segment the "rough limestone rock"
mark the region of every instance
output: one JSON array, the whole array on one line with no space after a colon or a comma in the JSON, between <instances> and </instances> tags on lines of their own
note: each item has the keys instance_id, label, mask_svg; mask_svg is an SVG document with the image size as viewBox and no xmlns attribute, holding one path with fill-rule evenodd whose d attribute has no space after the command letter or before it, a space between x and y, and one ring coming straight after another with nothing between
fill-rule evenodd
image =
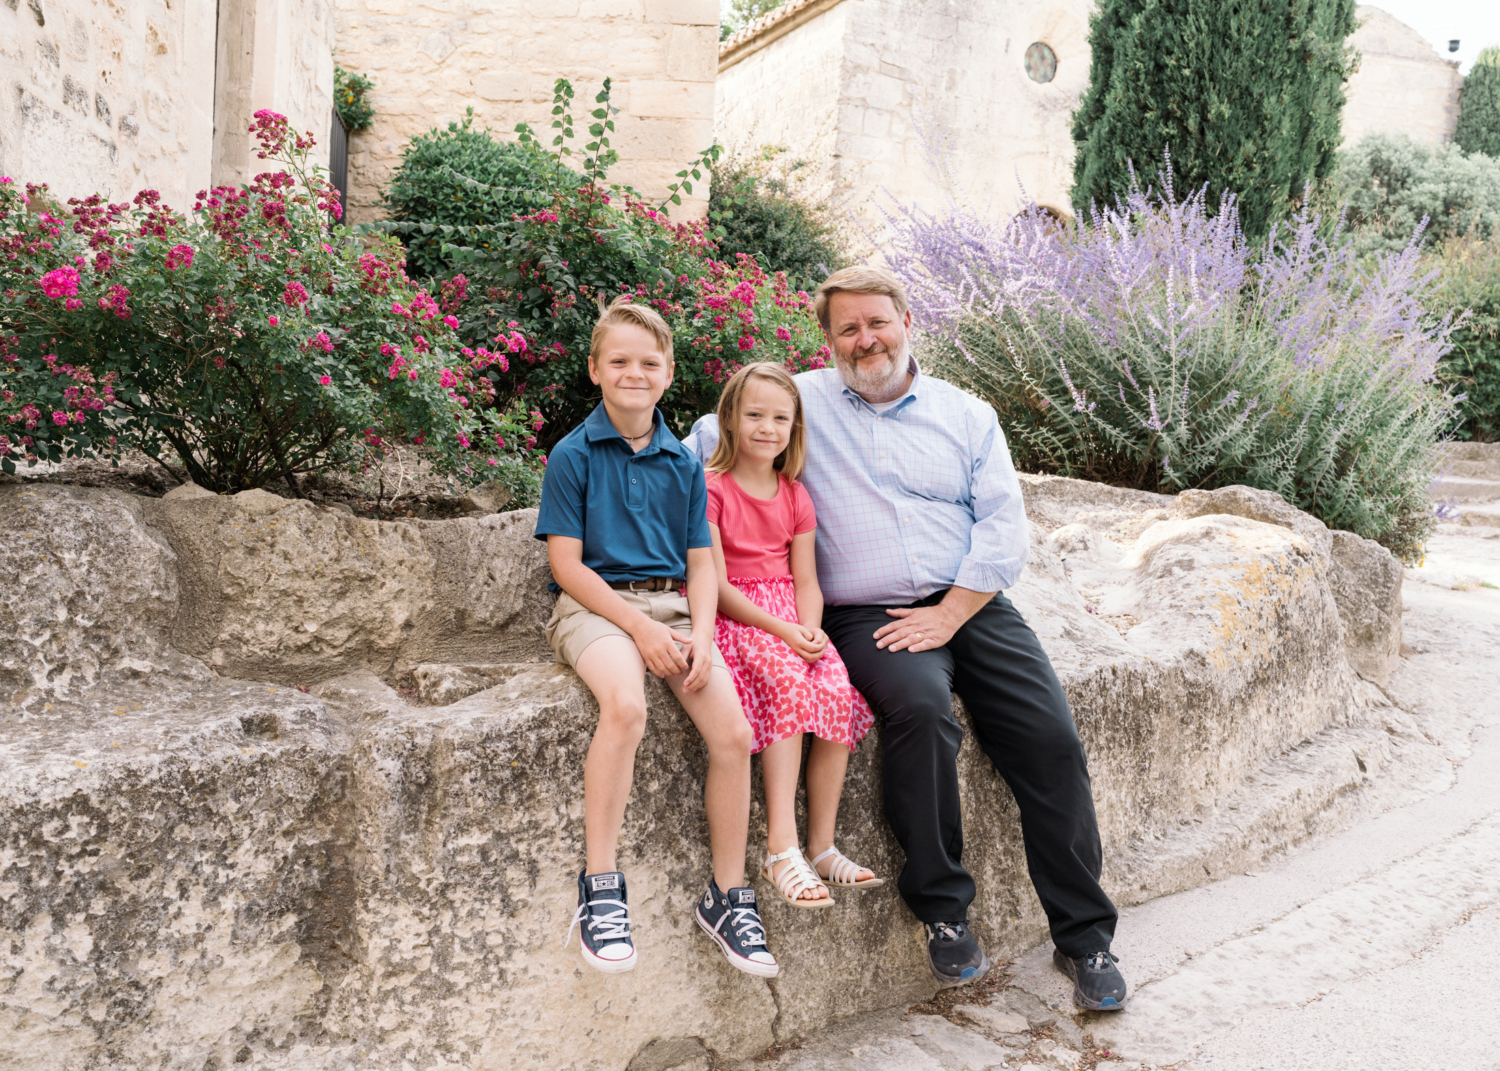
<instances>
[{"instance_id":1,"label":"rough limestone rock","mask_svg":"<svg viewBox=\"0 0 1500 1071\"><path fill-rule=\"evenodd\" d=\"M1402 610L1401 589L1404 573L1402 565L1388 550L1379 544L1349 532L1334 531L1332 537L1330 584L1342 618L1346 653L1351 667L1363 677L1379 685L1386 684L1399 659L1402 640L1401 615Z\"/></svg>"},{"instance_id":2,"label":"rough limestone rock","mask_svg":"<svg viewBox=\"0 0 1500 1071\"><path fill-rule=\"evenodd\" d=\"M733 972L697 930L690 912L710 870L702 805L704 749L682 710L657 682L621 846L642 960L622 979L590 972L562 941L574 911L583 837L580 774L597 709L574 673L553 664L540 635L551 602L531 511L437 522L379 523L258 492L138 500L111 491L0 487L0 666L8 691L0 722L0 1067L160 1069L527 1068L657 1071L741 1060L849 1016L931 995L918 925L892 888L837 892L834 910L806 913L764 897L765 916L784 971L773 985ZM1239 488L1170 498L1055 478L1025 477L1033 560L1012 596L1055 661L1089 752L1110 891L1123 904L1194 885L1304 837L1318 813L1380 771L1375 750L1359 759L1338 734L1359 715L1365 693L1350 664L1385 636L1369 608L1399 609L1399 589L1376 555L1262 493ZM1046 930L1026 873L1014 801L969 734L959 754L967 856L980 890L970 916L993 956L1029 948ZM903 863L881 814L879 724L851 759L839 846L890 879ZM940 1018L921 1034L870 1043L871 1066L901 1053L938 1062L979 1059ZM1272 767L1327 752L1317 784ZM765 818L756 786L748 870L757 871ZM1049 1009L1009 1007L1003 1025L1044 1025Z\"/></svg>"}]
</instances>

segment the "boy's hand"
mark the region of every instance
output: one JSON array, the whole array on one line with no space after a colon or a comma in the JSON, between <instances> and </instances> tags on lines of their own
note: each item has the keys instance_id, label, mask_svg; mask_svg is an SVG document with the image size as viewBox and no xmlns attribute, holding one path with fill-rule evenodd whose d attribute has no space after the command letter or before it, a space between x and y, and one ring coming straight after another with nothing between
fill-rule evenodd
<instances>
[{"instance_id":1,"label":"boy's hand","mask_svg":"<svg viewBox=\"0 0 1500 1071\"><path fill-rule=\"evenodd\" d=\"M684 690L690 692L699 690L708 683L712 667L713 638L712 633L700 636L695 630L690 641L685 644L685 653L691 658L691 668L683 682Z\"/></svg>"},{"instance_id":2,"label":"boy's hand","mask_svg":"<svg viewBox=\"0 0 1500 1071\"><path fill-rule=\"evenodd\" d=\"M820 629L810 628L799 624L789 623L780 636L797 654L810 664L819 660L826 651L828 640L826 634Z\"/></svg>"},{"instance_id":3,"label":"boy's hand","mask_svg":"<svg viewBox=\"0 0 1500 1071\"><path fill-rule=\"evenodd\" d=\"M689 662L681 638L664 624L641 615L641 622L633 632L632 637L649 671L659 678L676 676L689 669Z\"/></svg>"}]
</instances>

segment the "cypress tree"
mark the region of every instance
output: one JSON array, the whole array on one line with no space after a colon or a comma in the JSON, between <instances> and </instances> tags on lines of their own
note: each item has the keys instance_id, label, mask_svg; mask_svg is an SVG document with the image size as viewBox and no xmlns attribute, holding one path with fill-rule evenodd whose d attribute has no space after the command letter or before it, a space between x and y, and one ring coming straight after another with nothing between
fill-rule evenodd
<instances>
[{"instance_id":1,"label":"cypress tree","mask_svg":"<svg viewBox=\"0 0 1500 1071\"><path fill-rule=\"evenodd\" d=\"M1500 157L1500 48L1491 46L1481 51L1463 85L1460 113L1454 134L1454 142L1466 152L1477 152L1493 157Z\"/></svg>"},{"instance_id":2,"label":"cypress tree","mask_svg":"<svg viewBox=\"0 0 1500 1071\"><path fill-rule=\"evenodd\" d=\"M1250 239L1260 238L1300 198L1308 182L1326 177L1334 167L1346 81L1355 59L1345 41L1354 29L1355 0L1102 0L1089 28L1092 53L1090 85L1074 115L1073 136L1076 148L1072 199L1081 213L1093 203L1111 203L1129 189L1132 162L1143 184L1160 175L1169 154L1171 182L1181 193L1207 184L1213 199L1228 191L1238 196L1242 226Z\"/></svg>"}]
</instances>

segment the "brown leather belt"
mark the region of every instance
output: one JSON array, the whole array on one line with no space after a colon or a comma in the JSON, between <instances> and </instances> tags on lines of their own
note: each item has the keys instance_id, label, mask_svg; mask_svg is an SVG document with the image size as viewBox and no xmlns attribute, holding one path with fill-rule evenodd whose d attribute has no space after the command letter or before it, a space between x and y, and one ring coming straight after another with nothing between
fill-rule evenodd
<instances>
[{"instance_id":1,"label":"brown leather belt","mask_svg":"<svg viewBox=\"0 0 1500 1071\"><path fill-rule=\"evenodd\" d=\"M623 581L612 581L608 582L611 588L618 590L625 590L634 592L675 590L683 586L684 581L680 579L656 577L643 580Z\"/></svg>"}]
</instances>

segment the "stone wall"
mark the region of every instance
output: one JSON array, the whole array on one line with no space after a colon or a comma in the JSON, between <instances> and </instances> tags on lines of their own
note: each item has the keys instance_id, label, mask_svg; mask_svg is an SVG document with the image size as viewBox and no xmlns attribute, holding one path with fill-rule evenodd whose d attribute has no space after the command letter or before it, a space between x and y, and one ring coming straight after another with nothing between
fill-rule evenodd
<instances>
[{"instance_id":1,"label":"stone wall","mask_svg":"<svg viewBox=\"0 0 1500 1071\"><path fill-rule=\"evenodd\" d=\"M155 188L172 207L188 209L196 192L212 184L246 182L257 170L246 128L255 109L270 108L289 116L298 130L311 130L320 142L315 158L326 164L332 93L332 20L328 0L227 0L215 5L154 0L118 4L107 0L18 0L0 6L0 172L23 182L46 182L61 201L98 192L113 200L127 199L140 189Z\"/></svg>"},{"instance_id":2,"label":"stone wall","mask_svg":"<svg viewBox=\"0 0 1500 1071\"><path fill-rule=\"evenodd\" d=\"M267 109L286 115L295 131L312 133L317 140L312 159L325 167L328 163L333 84L333 12L330 0L219 0L214 105L215 123L212 168L214 185L246 183L265 166L255 155L246 129L256 110Z\"/></svg>"},{"instance_id":3,"label":"stone wall","mask_svg":"<svg viewBox=\"0 0 1500 1071\"><path fill-rule=\"evenodd\" d=\"M717 111L719 139L731 146L785 143L793 152L814 154L827 141L838 180L856 189L850 201L864 204L877 196L933 208L950 195L1006 213L1022 203L1023 195L1067 212L1072 160L1071 113L1088 81L1088 0L1028 0L1000 5L934 5L915 0L801 0L761 20L722 46ZM1032 80L1023 64L1027 48L1036 41L1051 47L1056 57L1055 76L1045 84ZM923 132L945 145L952 172L940 178L932 172Z\"/></svg>"},{"instance_id":4,"label":"stone wall","mask_svg":"<svg viewBox=\"0 0 1500 1071\"><path fill-rule=\"evenodd\" d=\"M23 182L48 183L59 200L99 192L117 201L143 188L157 188L174 207L190 204L190 195L208 183L213 122L212 95L201 90L212 85L215 30L211 6L189 3L172 5L159 0L121 4L100 0L22 0L0 6L0 172Z\"/></svg>"},{"instance_id":5,"label":"stone wall","mask_svg":"<svg viewBox=\"0 0 1500 1071\"><path fill-rule=\"evenodd\" d=\"M532 512L434 522L376 522L257 491L221 497L186 486L159 500L67 487L0 486L0 988L0 1067L177 1071L544 1067L596 1071L740 1060L851 1015L931 995L918 927L890 883L814 913L766 901L767 925L784 970L773 985L732 971L692 924L691 907L708 870L701 743L678 704L655 682L622 845L642 963L627 979L589 972L561 942L573 909L583 830L578 777L597 709L574 674L551 663L538 635L547 610L545 548L531 537ZM1233 488L1168 497L1055 478L1022 477L1032 529L1032 562L1010 595L1042 640L1068 693L1091 764L1110 891L1123 906L1240 870L1330 824L1382 771L1403 723L1370 720L1384 698L1350 671L1346 650L1377 680L1399 648L1399 625L1374 611L1399 604L1400 574L1373 543L1341 551L1326 528L1268 493ZM968 864L980 889L970 916L991 954L1013 955L1045 937L1045 922L1026 875L1014 802L969 733L959 757ZM839 843L890 878L902 861L881 814L879 725L851 760ZM752 858L766 828L758 801L752 813ZM661 1041L681 1057L672 1064L651 1063Z\"/></svg>"},{"instance_id":6,"label":"stone wall","mask_svg":"<svg viewBox=\"0 0 1500 1071\"><path fill-rule=\"evenodd\" d=\"M1347 102L1343 115L1344 144L1352 144L1369 132L1404 134L1430 145L1441 145L1451 141L1457 119L1463 80L1456 61L1447 60L1420 34L1391 15L1371 5L1360 5L1355 12L1360 24L1350 42L1360 54L1358 69L1347 84Z\"/></svg>"},{"instance_id":7,"label":"stone wall","mask_svg":"<svg viewBox=\"0 0 1500 1071\"><path fill-rule=\"evenodd\" d=\"M436 0L337 0L338 63L375 80L373 128L350 138L350 216L355 222L379 217L378 201L409 137L462 117L471 104L479 121L507 140L521 120L547 130L555 78L568 77L577 91L573 115L581 120L596 106L592 101L606 75L613 79L617 131L610 141L622 158L610 179L637 187L650 198L663 198L677 171L714 140L713 118L718 9L717 0L483 0L459 6ZM694 195L672 213L685 219L705 213L707 185L695 185ZM586 119L576 129L585 134Z\"/></svg>"}]
</instances>

